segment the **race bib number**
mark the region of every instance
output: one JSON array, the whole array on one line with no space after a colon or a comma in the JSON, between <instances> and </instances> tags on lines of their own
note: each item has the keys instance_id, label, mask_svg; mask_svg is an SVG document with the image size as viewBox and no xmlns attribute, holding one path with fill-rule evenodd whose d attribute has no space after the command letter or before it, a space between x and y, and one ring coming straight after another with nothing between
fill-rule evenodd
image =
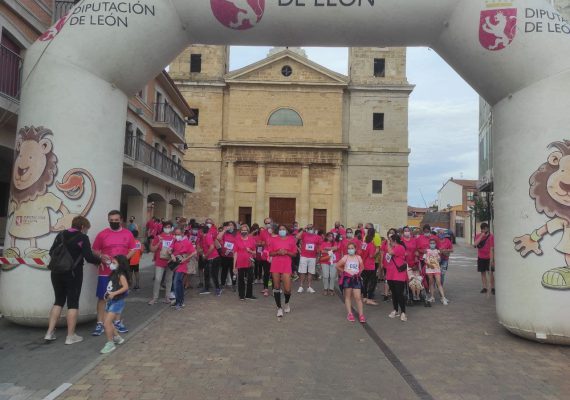
<instances>
[{"instance_id":1,"label":"race bib number","mask_svg":"<svg viewBox=\"0 0 570 400\"><path fill-rule=\"evenodd\" d=\"M224 244L224 248L225 248L230 251L232 251L234 248L234 243L229 242L225 242Z\"/></svg>"},{"instance_id":2,"label":"race bib number","mask_svg":"<svg viewBox=\"0 0 570 400\"><path fill-rule=\"evenodd\" d=\"M162 247L165 248L170 248L172 245L173 241L172 240L166 241L168 240L163 240L162 243Z\"/></svg>"},{"instance_id":3,"label":"race bib number","mask_svg":"<svg viewBox=\"0 0 570 400\"><path fill-rule=\"evenodd\" d=\"M367 243L362 243L361 248L363 251L367 250Z\"/></svg>"},{"instance_id":4,"label":"race bib number","mask_svg":"<svg viewBox=\"0 0 570 400\"><path fill-rule=\"evenodd\" d=\"M197 240L197 236L193 235L192 236L191 234L190 239L193 244L195 244Z\"/></svg>"},{"instance_id":5,"label":"race bib number","mask_svg":"<svg viewBox=\"0 0 570 400\"><path fill-rule=\"evenodd\" d=\"M263 250L263 247L262 246L258 246L257 248L257 252L258 254L262 254Z\"/></svg>"},{"instance_id":6,"label":"race bib number","mask_svg":"<svg viewBox=\"0 0 570 400\"><path fill-rule=\"evenodd\" d=\"M392 258L393 257L389 254L386 254L386 257L385 258L387 262L390 262Z\"/></svg>"},{"instance_id":7,"label":"race bib number","mask_svg":"<svg viewBox=\"0 0 570 400\"><path fill-rule=\"evenodd\" d=\"M315 249L315 244L314 244L308 243L310 244L306 244L305 249L308 251L314 251Z\"/></svg>"},{"instance_id":8,"label":"race bib number","mask_svg":"<svg viewBox=\"0 0 570 400\"><path fill-rule=\"evenodd\" d=\"M359 263L357 262L348 262L347 265L347 271L352 274L358 273L359 269Z\"/></svg>"}]
</instances>

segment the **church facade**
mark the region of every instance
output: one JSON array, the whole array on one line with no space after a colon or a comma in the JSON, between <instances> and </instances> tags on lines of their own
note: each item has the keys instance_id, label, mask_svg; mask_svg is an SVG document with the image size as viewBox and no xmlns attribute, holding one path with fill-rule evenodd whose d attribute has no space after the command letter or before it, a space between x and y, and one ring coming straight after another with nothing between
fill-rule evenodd
<instances>
[{"instance_id":1,"label":"church facade","mask_svg":"<svg viewBox=\"0 0 570 400\"><path fill-rule=\"evenodd\" d=\"M186 130L187 149L183 165L196 174L196 191L187 195L185 215L199 219L212 216L216 221L237 220L250 224L271 216L275 222L289 224L296 220L302 225L313 223L321 229L330 229L336 220L350 226L360 222L378 223L383 231L392 226L403 226L407 220L408 145L408 101L413 88L406 80L406 50L402 48L353 48L349 50L349 76L334 72L309 60L301 49L274 49L265 59L229 73L229 47L195 45L186 49L170 66L170 74L197 116Z\"/></svg>"}]
</instances>

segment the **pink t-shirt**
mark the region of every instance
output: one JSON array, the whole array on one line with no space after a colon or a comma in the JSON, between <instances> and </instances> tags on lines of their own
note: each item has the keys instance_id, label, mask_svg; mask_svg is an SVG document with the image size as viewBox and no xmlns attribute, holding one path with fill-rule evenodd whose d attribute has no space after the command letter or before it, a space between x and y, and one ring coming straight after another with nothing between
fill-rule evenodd
<instances>
[{"instance_id":1,"label":"pink t-shirt","mask_svg":"<svg viewBox=\"0 0 570 400\"><path fill-rule=\"evenodd\" d=\"M443 238L440 242L438 248L440 250L453 250L453 245L450 239L448 238ZM449 258L449 256L445 255L441 252L441 259L444 260L448 260Z\"/></svg>"},{"instance_id":2,"label":"pink t-shirt","mask_svg":"<svg viewBox=\"0 0 570 400\"><path fill-rule=\"evenodd\" d=\"M154 254L154 262L156 267L165 268L167 267L169 260L161 259L160 254L163 248L172 248L174 243L175 239L174 235L168 234L163 233L155 237L152 242L153 246L159 245Z\"/></svg>"},{"instance_id":3,"label":"pink t-shirt","mask_svg":"<svg viewBox=\"0 0 570 400\"><path fill-rule=\"evenodd\" d=\"M362 249L361 254L364 264L364 270L375 270L375 261L376 247L373 242L370 243L362 242L361 249Z\"/></svg>"},{"instance_id":4,"label":"pink t-shirt","mask_svg":"<svg viewBox=\"0 0 570 400\"><path fill-rule=\"evenodd\" d=\"M236 236L232 234L226 232L223 236L221 243L222 245L222 256L224 257L233 258L235 244L236 240Z\"/></svg>"},{"instance_id":5,"label":"pink t-shirt","mask_svg":"<svg viewBox=\"0 0 570 400\"><path fill-rule=\"evenodd\" d=\"M114 231L109 228L106 228L97 235L93 244L92 249L108 256L113 257L118 255L122 255L126 256L130 251L136 249L136 242L134 236L128 229L122 228L118 231ZM107 264L103 263L99 266L98 272L99 276L110 276L111 271Z\"/></svg>"},{"instance_id":6,"label":"pink t-shirt","mask_svg":"<svg viewBox=\"0 0 570 400\"><path fill-rule=\"evenodd\" d=\"M203 252L207 260L212 260L218 258L219 256L217 249L215 247L215 236L210 231L209 233L204 235L202 239ZM213 246L214 247L210 253L209 251L211 246Z\"/></svg>"},{"instance_id":7,"label":"pink t-shirt","mask_svg":"<svg viewBox=\"0 0 570 400\"><path fill-rule=\"evenodd\" d=\"M176 256L182 255L184 257L193 253L197 251L191 241L185 237L180 241L175 241L173 245L173 255ZM189 272L187 268L189 260L185 262L180 264L174 272L180 272L185 273Z\"/></svg>"},{"instance_id":8,"label":"pink t-shirt","mask_svg":"<svg viewBox=\"0 0 570 400\"><path fill-rule=\"evenodd\" d=\"M291 236L287 236L286 238L276 237L272 237L269 241L268 249L269 253L284 249L289 252L293 253L297 252L296 242L295 238ZM288 255L275 255L271 257L272 269L281 270L287 268L291 268L292 258Z\"/></svg>"},{"instance_id":9,"label":"pink t-shirt","mask_svg":"<svg viewBox=\"0 0 570 400\"><path fill-rule=\"evenodd\" d=\"M234 250L237 258L236 261L236 268L240 269L243 268L247 268L251 267L251 260L254 256L247 250L256 251L256 241L253 237L249 236L245 239L240 236L240 237L235 238L235 248Z\"/></svg>"},{"instance_id":10,"label":"pink t-shirt","mask_svg":"<svg viewBox=\"0 0 570 400\"><path fill-rule=\"evenodd\" d=\"M310 258L316 258L319 246L322 242L322 238L316 234L311 234L304 231L301 235L301 257Z\"/></svg>"},{"instance_id":11,"label":"pink t-shirt","mask_svg":"<svg viewBox=\"0 0 570 400\"><path fill-rule=\"evenodd\" d=\"M338 248L333 254L332 260L328 253L328 252L334 248L337 248L338 245L334 242L328 242L324 241L320 244L319 249L321 256L319 262L322 264L334 264L339 260L338 255Z\"/></svg>"},{"instance_id":12,"label":"pink t-shirt","mask_svg":"<svg viewBox=\"0 0 570 400\"><path fill-rule=\"evenodd\" d=\"M436 235L431 235L427 238L425 235L421 235L417 237L416 242L416 247L420 254L420 257L422 257L426 250L430 248L430 241L435 239L436 245L437 248L439 245L439 240Z\"/></svg>"},{"instance_id":13,"label":"pink t-shirt","mask_svg":"<svg viewBox=\"0 0 570 400\"><path fill-rule=\"evenodd\" d=\"M407 281L407 269L400 273L397 269L397 266L401 266L405 261L406 252L403 246L397 244L393 249L393 256L386 252L385 258L386 276L387 281Z\"/></svg>"},{"instance_id":14,"label":"pink t-shirt","mask_svg":"<svg viewBox=\"0 0 570 400\"><path fill-rule=\"evenodd\" d=\"M494 247L494 236L493 234L489 234L489 236L484 245L482 248L478 248L478 258L485 259L490 259L491 257L491 247ZM476 235L475 240L476 242L482 235L482 233Z\"/></svg>"},{"instance_id":15,"label":"pink t-shirt","mask_svg":"<svg viewBox=\"0 0 570 400\"><path fill-rule=\"evenodd\" d=\"M415 253L417 248L417 242L416 238L412 237L409 239L402 238L406 248L406 259L407 263L411 266L417 264L417 258Z\"/></svg>"},{"instance_id":16,"label":"pink t-shirt","mask_svg":"<svg viewBox=\"0 0 570 400\"><path fill-rule=\"evenodd\" d=\"M266 247L265 242L260 235L254 237L256 240L256 254L255 259L261 261L266 261L268 260L268 256L267 245Z\"/></svg>"},{"instance_id":17,"label":"pink t-shirt","mask_svg":"<svg viewBox=\"0 0 570 400\"><path fill-rule=\"evenodd\" d=\"M362 243L361 241L355 238L351 238L353 239L344 239L342 240L340 245L341 247L341 251L343 256L348 254L348 245L351 243L355 245L357 254L361 254Z\"/></svg>"}]
</instances>

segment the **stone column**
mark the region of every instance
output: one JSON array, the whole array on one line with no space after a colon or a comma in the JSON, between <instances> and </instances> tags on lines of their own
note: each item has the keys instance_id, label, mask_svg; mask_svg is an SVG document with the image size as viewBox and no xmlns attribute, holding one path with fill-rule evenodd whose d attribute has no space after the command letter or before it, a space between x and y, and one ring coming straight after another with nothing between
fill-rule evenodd
<instances>
[{"instance_id":1,"label":"stone column","mask_svg":"<svg viewBox=\"0 0 570 400\"><path fill-rule=\"evenodd\" d=\"M263 224L263 220L267 217L265 210L266 172L266 167L265 163L258 163L257 175L256 194L255 208L254 221L261 225Z\"/></svg>"},{"instance_id":2,"label":"stone column","mask_svg":"<svg viewBox=\"0 0 570 400\"><path fill-rule=\"evenodd\" d=\"M299 206L300 214L297 219L301 226L304 226L310 222L310 165L302 165L301 184L300 202Z\"/></svg>"},{"instance_id":3,"label":"stone column","mask_svg":"<svg viewBox=\"0 0 570 400\"><path fill-rule=\"evenodd\" d=\"M333 225L335 221L341 221L341 194L342 190L341 175L341 168L338 164L333 167L332 190L333 190L332 197L332 201L331 220L327 221L327 229Z\"/></svg>"},{"instance_id":4,"label":"stone column","mask_svg":"<svg viewBox=\"0 0 570 400\"><path fill-rule=\"evenodd\" d=\"M235 219L236 217L234 208L235 198L235 161L228 161L227 164L226 176L225 199L225 216L224 220L226 221Z\"/></svg>"}]
</instances>

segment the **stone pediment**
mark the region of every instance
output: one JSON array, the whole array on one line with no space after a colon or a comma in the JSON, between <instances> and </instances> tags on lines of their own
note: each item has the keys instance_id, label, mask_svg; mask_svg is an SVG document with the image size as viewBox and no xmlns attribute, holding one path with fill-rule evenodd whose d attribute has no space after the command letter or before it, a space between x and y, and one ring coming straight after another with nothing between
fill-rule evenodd
<instances>
[{"instance_id":1,"label":"stone pediment","mask_svg":"<svg viewBox=\"0 0 570 400\"><path fill-rule=\"evenodd\" d=\"M319 85L346 86L348 83L348 77L330 70L298 54L288 50L285 50L253 64L227 74L225 78L227 83L275 84L294 85ZM290 74L284 74L283 68L290 68Z\"/></svg>"}]
</instances>

